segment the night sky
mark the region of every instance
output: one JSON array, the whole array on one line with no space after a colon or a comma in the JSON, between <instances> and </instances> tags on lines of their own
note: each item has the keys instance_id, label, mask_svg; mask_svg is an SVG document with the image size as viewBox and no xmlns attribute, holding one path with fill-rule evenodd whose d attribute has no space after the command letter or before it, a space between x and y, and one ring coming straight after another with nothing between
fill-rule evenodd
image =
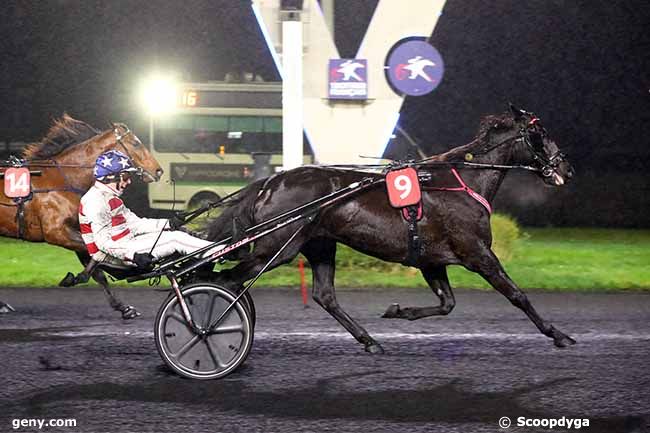
<instances>
[{"instance_id":1,"label":"night sky","mask_svg":"<svg viewBox=\"0 0 650 433\"><path fill-rule=\"evenodd\" d=\"M406 99L400 124L419 141L427 153L439 152L469 141L475 134L481 116L505 111L509 101L536 113L563 150L570 155L579 173L638 173L639 192L648 191L646 171L650 168L649 131L650 119L650 2L646 0L536 0L518 1L448 0L431 40L444 59L446 69L442 84L428 96ZM144 117L134 95L138 80L154 69L176 71L189 80L220 80L231 70L249 70L269 80L279 79L247 1L229 0L144 1L140 0L60 0L28 1L5 0L1 11L0 50L3 59L0 69L0 141L36 140L47 130L51 119L65 111L102 129L111 121L125 121L145 137ZM336 8L336 42L343 57L354 56L377 2L373 0L338 0Z\"/></svg>"}]
</instances>

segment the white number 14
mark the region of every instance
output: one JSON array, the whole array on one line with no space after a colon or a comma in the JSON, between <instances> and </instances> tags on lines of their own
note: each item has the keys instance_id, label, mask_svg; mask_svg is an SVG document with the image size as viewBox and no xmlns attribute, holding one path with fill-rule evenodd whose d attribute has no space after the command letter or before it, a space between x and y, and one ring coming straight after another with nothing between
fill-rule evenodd
<instances>
[{"instance_id":1,"label":"white number 14","mask_svg":"<svg viewBox=\"0 0 650 433\"><path fill-rule=\"evenodd\" d=\"M9 183L9 191L15 191L19 190L21 191L25 191L29 190L28 179L28 174L23 172L20 175L16 181L16 173L13 172L6 175L6 179Z\"/></svg>"}]
</instances>

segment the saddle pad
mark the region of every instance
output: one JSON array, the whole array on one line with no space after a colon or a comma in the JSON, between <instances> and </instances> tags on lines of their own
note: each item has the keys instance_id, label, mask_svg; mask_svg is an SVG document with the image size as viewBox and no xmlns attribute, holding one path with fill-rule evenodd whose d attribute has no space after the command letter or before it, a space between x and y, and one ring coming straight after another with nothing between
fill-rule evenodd
<instances>
[{"instance_id":1,"label":"saddle pad","mask_svg":"<svg viewBox=\"0 0 650 433\"><path fill-rule=\"evenodd\" d=\"M417 204L421 199L421 194L417 172L413 167L407 167L407 168L391 171L386 174L386 183L390 204L396 208L401 208Z\"/></svg>"}]
</instances>

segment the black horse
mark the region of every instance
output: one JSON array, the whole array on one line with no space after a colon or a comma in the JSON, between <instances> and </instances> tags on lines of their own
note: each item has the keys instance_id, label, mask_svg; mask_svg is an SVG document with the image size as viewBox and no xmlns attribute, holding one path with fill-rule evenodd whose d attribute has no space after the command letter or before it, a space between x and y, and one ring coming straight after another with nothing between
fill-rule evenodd
<instances>
[{"instance_id":1,"label":"black horse","mask_svg":"<svg viewBox=\"0 0 650 433\"><path fill-rule=\"evenodd\" d=\"M508 276L492 250L489 204L482 204L465 191L450 192L437 189L442 186L456 187L462 181L488 201L492 201L507 171L507 166L524 165L538 173L545 183L554 186L562 186L574 173L571 167L534 114L511 107L508 114L483 118L477 137L470 143L429 159L418 168L419 173L430 172L430 179L421 183L423 214L418 226L421 241L416 264L440 302L437 306L400 308L397 304L390 306L383 317L415 320L423 317L449 314L456 304L447 276L446 265L460 265L479 274L516 306L524 311L542 333L553 339L556 346L563 347L576 342L540 317L525 295ZM334 282L336 243L341 242L363 253L391 262L410 263L408 224L399 211L390 206L385 187L376 186L322 210L313 221L295 223L255 242L253 251L234 268L217 273L216 281L237 291L259 271L300 224L306 225L284 252L275 260L270 269L290 261L300 252L308 259L313 271L313 299L337 320L371 353L382 353L383 349L336 301ZM250 226L370 176L383 176L366 172L306 165L250 184L218 218L207 221L206 234L210 240L221 240L230 234L233 216ZM448 167L458 166L460 181Z\"/></svg>"}]
</instances>

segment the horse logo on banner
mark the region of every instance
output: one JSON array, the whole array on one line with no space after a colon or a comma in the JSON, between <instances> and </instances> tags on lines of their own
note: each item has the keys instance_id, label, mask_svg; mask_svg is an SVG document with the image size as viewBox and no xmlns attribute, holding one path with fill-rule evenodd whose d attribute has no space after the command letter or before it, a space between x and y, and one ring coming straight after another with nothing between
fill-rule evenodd
<instances>
[{"instance_id":1,"label":"horse logo on banner","mask_svg":"<svg viewBox=\"0 0 650 433\"><path fill-rule=\"evenodd\" d=\"M328 97L331 99L366 99L368 94L367 59L330 59L329 64L329 84Z\"/></svg>"},{"instance_id":2,"label":"horse logo on banner","mask_svg":"<svg viewBox=\"0 0 650 433\"><path fill-rule=\"evenodd\" d=\"M440 53L431 45L421 38L406 38L397 42L389 53L386 64L386 77L390 86L399 94L414 96L420 96L430 93L441 83L444 72L444 64Z\"/></svg>"}]
</instances>

